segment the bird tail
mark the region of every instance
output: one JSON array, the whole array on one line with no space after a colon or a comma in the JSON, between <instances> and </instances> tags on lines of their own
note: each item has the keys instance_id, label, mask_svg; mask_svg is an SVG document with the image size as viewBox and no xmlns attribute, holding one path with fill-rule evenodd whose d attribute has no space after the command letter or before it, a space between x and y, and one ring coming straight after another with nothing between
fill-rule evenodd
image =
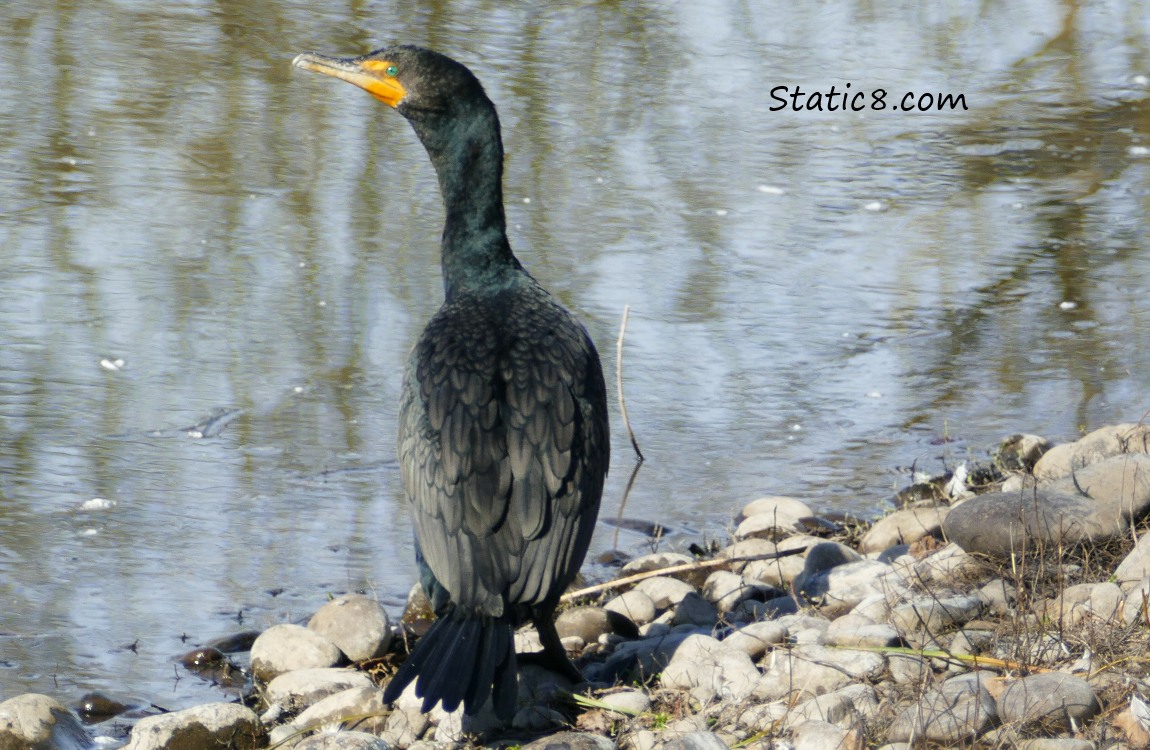
<instances>
[{"instance_id":1,"label":"bird tail","mask_svg":"<svg viewBox=\"0 0 1150 750\"><path fill-rule=\"evenodd\" d=\"M445 711L453 711L463 702L466 715L474 715L492 694L495 714L504 720L512 716L517 702L517 667L511 625L506 619L463 612L453 607L435 621L387 686L383 698L386 703L394 703L412 680L416 682L416 696L423 698L422 711L427 713L437 702L441 702Z\"/></svg>"}]
</instances>

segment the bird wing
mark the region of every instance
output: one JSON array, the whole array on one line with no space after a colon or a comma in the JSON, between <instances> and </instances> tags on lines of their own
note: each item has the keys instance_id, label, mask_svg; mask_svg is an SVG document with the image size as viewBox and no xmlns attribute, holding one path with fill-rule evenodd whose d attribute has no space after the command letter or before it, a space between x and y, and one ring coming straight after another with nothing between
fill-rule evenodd
<instances>
[{"instance_id":1,"label":"bird wing","mask_svg":"<svg viewBox=\"0 0 1150 750\"><path fill-rule=\"evenodd\" d=\"M609 457L605 388L597 355L586 331L566 310L546 296L513 295L510 301L467 297L446 303L428 326L412 354L406 377L400 415L399 455L422 555L428 567L455 604L498 617L507 605L537 606L557 599L579 569L593 529Z\"/></svg>"}]
</instances>

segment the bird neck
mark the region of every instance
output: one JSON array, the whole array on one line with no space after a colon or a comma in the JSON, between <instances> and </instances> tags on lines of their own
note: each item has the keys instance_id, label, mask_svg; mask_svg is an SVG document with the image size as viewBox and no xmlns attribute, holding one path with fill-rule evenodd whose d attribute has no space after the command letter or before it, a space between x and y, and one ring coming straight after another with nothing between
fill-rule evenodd
<instances>
[{"instance_id":1,"label":"bird neck","mask_svg":"<svg viewBox=\"0 0 1150 750\"><path fill-rule=\"evenodd\" d=\"M425 113L423 117L409 118L428 152L438 177L446 213L441 255L445 292L448 299L460 291L495 290L505 286L523 271L507 240L502 188L503 151L497 114L489 101L475 103L463 113Z\"/></svg>"}]
</instances>

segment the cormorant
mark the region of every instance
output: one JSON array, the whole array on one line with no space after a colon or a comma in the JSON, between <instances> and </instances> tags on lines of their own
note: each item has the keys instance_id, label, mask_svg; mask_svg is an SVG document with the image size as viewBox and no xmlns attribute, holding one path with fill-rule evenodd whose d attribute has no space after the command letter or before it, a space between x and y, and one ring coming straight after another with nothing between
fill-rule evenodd
<instances>
[{"instance_id":1,"label":"cormorant","mask_svg":"<svg viewBox=\"0 0 1150 750\"><path fill-rule=\"evenodd\" d=\"M512 629L533 620L544 649L539 659L577 681L582 679L561 645L552 617L559 599L579 571L592 535L610 457L605 386L598 354L586 329L521 266L508 242L502 193L503 150L497 111L473 73L462 64L434 51L407 45L386 48L352 59L306 53L294 58L294 66L345 80L366 90L407 118L429 154L439 180L446 213L441 249L445 301L416 342L405 371L398 423L398 457L415 527L417 562L437 619L385 689L385 700L392 703L413 679L425 713L439 701L448 712L463 704L466 713L475 714L490 696L497 716L508 718L517 705L517 671Z\"/></svg>"}]
</instances>

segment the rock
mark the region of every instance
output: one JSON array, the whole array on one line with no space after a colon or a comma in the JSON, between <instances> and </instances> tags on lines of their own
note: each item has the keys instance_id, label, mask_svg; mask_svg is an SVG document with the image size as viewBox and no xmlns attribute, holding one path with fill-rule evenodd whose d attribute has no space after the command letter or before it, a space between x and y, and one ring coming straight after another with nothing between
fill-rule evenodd
<instances>
[{"instance_id":1,"label":"rock","mask_svg":"<svg viewBox=\"0 0 1150 750\"><path fill-rule=\"evenodd\" d=\"M1141 581L1150 577L1150 533L1143 533L1133 548L1122 561L1115 570L1115 583L1127 592Z\"/></svg>"},{"instance_id":2,"label":"rock","mask_svg":"<svg viewBox=\"0 0 1150 750\"><path fill-rule=\"evenodd\" d=\"M738 716L737 725L753 733L768 732L775 732L790 712L791 707L788 701L776 701L769 703L762 703L752 702Z\"/></svg>"},{"instance_id":3,"label":"rock","mask_svg":"<svg viewBox=\"0 0 1150 750\"><path fill-rule=\"evenodd\" d=\"M936 690L927 693L915 703L900 710L888 727L887 741L908 741L913 737L919 741L926 740L953 746L978 736L997 721L997 710L995 702L986 685L992 678L982 671L949 679Z\"/></svg>"},{"instance_id":4,"label":"rock","mask_svg":"<svg viewBox=\"0 0 1150 750\"><path fill-rule=\"evenodd\" d=\"M995 465L1001 472L1032 472L1036 463L1050 448L1049 441L1042 437L1028 434L1013 434L1003 439L999 446L993 451L992 456Z\"/></svg>"},{"instance_id":5,"label":"rock","mask_svg":"<svg viewBox=\"0 0 1150 750\"><path fill-rule=\"evenodd\" d=\"M392 634L387 614L376 600L359 594L347 594L330 601L319 609L308 622L307 628L324 636L338 647L350 661L357 662L379 657L387 652L391 644ZM335 666L332 664L312 664L311 666Z\"/></svg>"},{"instance_id":6,"label":"rock","mask_svg":"<svg viewBox=\"0 0 1150 750\"><path fill-rule=\"evenodd\" d=\"M796 498L785 496L764 496L745 505L736 518L736 523L758 515L785 517L791 517L798 519L815 515L812 509L803 501Z\"/></svg>"},{"instance_id":7,"label":"rock","mask_svg":"<svg viewBox=\"0 0 1150 750\"><path fill-rule=\"evenodd\" d=\"M1001 558L1043 548L1050 549L1083 541L1105 541L1123 532L1126 527L1126 518L1116 508L1083 495L1059 493L1041 489L1021 494L994 492L976 496L955 507L942 523L947 537L968 552L979 553Z\"/></svg>"},{"instance_id":8,"label":"rock","mask_svg":"<svg viewBox=\"0 0 1150 750\"><path fill-rule=\"evenodd\" d=\"M757 622L794 614L801 608L800 603L790 596L774 597L765 601L745 600L729 613L726 619L734 623Z\"/></svg>"},{"instance_id":9,"label":"rock","mask_svg":"<svg viewBox=\"0 0 1150 750\"><path fill-rule=\"evenodd\" d=\"M837 690L852 681L852 676L833 663L823 663L803 656L797 649L773 649L764 661L765 673L755 688L754 695L757 699L774 700L793 696L797 700L808 699ZM870 654L881 662L882 656L875 654Z\"/></svg>"},{"instance_id":10,"label":"rock","mask_svg":"<svg viewBox=\"0 0 1150 750\"><path fill-rule=\"evenodd\" d=\"M625 690L604 695L599 698L600 702L614 709L618 709L622 714L634 716L649 710L652 702L650 697L645 692L638 690Z\"/></svg>"},{"instance_id":11,"label":"rock","mask_svg":"<svg viewBox=\"0 0 1150 750\"><path fill-rule=\"evenodd\" d=\"M728 750L728 745L712 732L704 731L696 731L673 736L662 745L662 750Z\"/></svg>"},{"instance_id":12,"label":"rock","mask_svg":"<svg viewBox=\"0 0 1150 750\"><path fill-rule=\"evenodd\" d=\"M302 626L291 624L279 624L265 630L252 645L251 654L252 672L257 679L267 682L285 673L305 669L333 667L340 663L343 657L339 648L327 638Z\"/></svg>"},{"instance_id":13,"label":"rock","mask_svg":"<svg viewBox=\"0 0 1150 750\"><path fill-rule=\"evenodd\" d=\"M592 606L578 606L563 611L556 620L556 628L561 638L577 636L587 643L597 643L602 635L609 633L621 635L627 638L636 638L639 634L637 626L628 618L604 607Z\"/></svg>"},{"instance_id":14,"label":"rock","mask_svg":"<svg viewBox=\"0 0 1150 750\"><path fill-rule=\"evenodd\" d=\"M1143 517L1150 508L1150 455L1139 453L1106 458L1074 472L1073 476L1049 482L1045 486L1049 491L1071 495L1083 492L1099 505L1099 512L1120 516L1126 522L1122 528L1126 528L1132 520Z\"/></svg>"},{"instance_id":15,"label":"rock","mask_svg":"<svg viewBox=\"0 0 1150 750\"><path fill-rule=\"evenodd\" d=\"M641 581L634 589L649 595L657 610L667 609L677 604L690 593L695 593L695 588L686 582L674 578L658 576Z\"/></svg>"},{"instance_id":16,"label":"rock","mask_svg":"<svg viewBox=\"0 0 1150 750\"><path fill-rule=\"evenodd\" d=\"M826 750L830 748L837 750L863 750L865 746L861 731L857 728L845 729L830 723L822 721L806 721L796 727L792 733L792 741L794 750Z\"/></svg>"},{"instance_id":17,"label":"rock","mask_svg":"<svg viewBox=\"0 0 1150 750\"><path fill-rule=\"evenodd\" d=\"M825 591L826 573L836 567L861 560L861 556L856 552L845 545L835 542L821 541L808 549L802 571L794 580L795 589L809 598L819 597Z\"/></svg>"},{"instance_id":18,"label":"rock","mask_svg":"<svg viewBox=\"0 0 1150 750\"><path fill-rule=\"evenodd\" d=\"M844 564L806 578L806 570L796 581L796 586L801 582L801 593L818 604L820 611L830 617L848 612L865 599L876 594L910 594L910 589L895 572L893 565L874 560L860 560Z\"/></svg>"},{"instance_id":19,"label":"rock","mask_svg":"<svg viewBox=\"0 0 1150 750\"><path fill-rule=\"evenodd\" d=\"M1065 731L1078 726L1099 712L1100 706L1091 686L1083 679L1074 675L1054 672L1030 675L1011 682L1000 695L997 702L998 714L1003 721L1025 726L1040 723L1048 730Z\"/></svg>"},{"instance_id":20,"label":"rock","mask_svg":"<svg viewBox=\"0 0 1150 750\"><path fill-rule=\"evenodd\" d=\"M253 644L260 634L260 631L249 630L223 636L213 639L204 645L205 647L213 648L225 653L249 652Z\"/></svg>"},{"instance_id":21,"label":"rock","mask_svg":"<svg viewBox=\"0 0 1150 750\"><path fill-rule=\"evenodd\" d=\"M232 703L211 703L187 709L143 718L133 727L125 750L198 750L202 748L216 747L234 750L263 747L265 739L263 726L255 713L247 707Z\"/></svg>"},{"instance_id":22,"label":"rock","mask_svg":"<svg viewBox=\"0 0 1150 750\"><path fill-rule=\"evenodd\" d=\"M132 706L109 697L99 692L90 692L81 697L75 707L77 714L87 723L101 722L128 711Z\"/></svg>"},{"instance_id":23,"label":"rock","mask_svg":"<svg viewBox=\"0 0 1150 750\"><path fill-rule=\"evenodd\" d=\"M381 733L386 724L386 705L382 702L383 691L373 686L354 688L334 693L312 704L287 725L295 731L306 729L315 729L321 726L335 724L345 724L346 728L376 733Z\"/></svg>"},{"instance_id":24,"label":"rock","mask_svg":"<svg viewBox=\"0 0 1150 750\"><path fill-rule=\"evenodd\" d=\"M1079 584L1068 587L1056 598L1037 607L1036 613L1073 627L1085 621L1104 622L1110 621L1124 609L1125 596L1120 588L1115 584L1107 582Z\"/></svg>"},{"instance_id":25,"label":"rock","mask_svg":"<svg viewBox=\"0 0 1150 750\"><path fill-rule=\"evenodd\" d=\"M623 566L618 577L624 577L685 564L691 564L695 562L695 558L687 554L672 552L659 552L640 556L630 561ZM679 572L678 577L683 577L685 574Z\"/></svg>"},{"instance_id":26,"label":"rock","mask_svg":"<svg viewBox=\"0 0 1150 750\"><path fill-rule=\"evenodd\" d=\"M876 521L863 537L860 544L860 551L866 554L881 552L898 544L908 544L918 540L925 536L941 536L942 522L951 509L945 506L912 508L896 511Z\"/></svg>"},{"instance_id":27,"label":"rock","mask_svg":"<svg viewBox=\"0 0 1150 750\"><path fill-rule=\"evenodd\" d=\"M81 750L88 747L92 742L77 719L53 698L42 694L29 693L16 696L0 703L0 747L4 750L39 749L62 750Z\"/></svg>"},{"instance_id":28,"label":"rock","mask_svg":"<svg viewBox=\"0 0 1150 750\"><path fill-rule=\"evenodd\" d=\"M414 685L409 685L393 706L392 712L387 716L384 730L380 736L392 746L398 748L408 748L421 738L431 725L430 716L421 712L422 700L414 696Z\"/></svg>"},{"instance_id":29,"label":"rock","mask_svg":"<svg viewBox=\"0 0 1150 750\"><path fill-rule=\"evenodd\" d=\"M565 716L557 711L542 705L527 705L516 712L512 720L511 724L514 729L533 732L541 731L564 725L567 721Z\"/></svg>"},{"instance_id":30,"label":"rock","mask_svg":"<svg viewBox=\"0 0 1150 750\"><path fill-rule=\"evenodd\" d=\"M604 609L620 614L628 618L635 624L640 626L648 623L655 619L657 611L654 603L650 596L640 590L631 590L617 596L610 600L604 605Z\"/></svg>"},{"instance_id":31,"label":"rock","mask_svg":"<svg viewBox=\"0 0 1150 750\"><path fill-rule=\"evenodd\" d=\"M1150 577L1146 577L1127 593L1124 601L1122 613L1122 623L1131 624L1137 622L1145 626L1150 624Z\"/></svg>"},{"instance_id":32,"label":"rock","mask_svg":"<svg viewBox=\"0 0 1150 750\"><path fill-rule=\"evenodd\" d=\"M624 680L628 677L644 678L658 673L664 669L670 661L676 650L692 633L676 632L619 644L604 665L591 664L585 668L584 676L595 681L610 683Z\"/></svg>"},{"instance_id":33,"label":"rock","mask_svg":"<svg viewBox=\"0 0 1150 750\"><path fill-rule=\"evenodd\" d=\"M790 584L804 569L807 550L824 541L816 537L801 535L785 539L775 544L777 553L803 550L799 553L777 558L747 562L741 572L747 579L789 590Z\"/></svg>"},{"instance_id":34,"label":"rock","mask_svg":"<svg viewBox=\"0 0 1150 750\"><path fill-rule=\"evenodd\" d=\"M891 677L897 685L921 686L928 683L933 673L929 661L919 655L892 653L887 656L887 662Z\"/></svg>"},{"instance_id":35,"label":"rock","mask_svg":"<svg viewBox=\"0 0 1150 750\"><path fill-rule=\"evenodd\" d=\"M777 551L777 544L768 540L753 537L737 541L719 551L716 556L717 558L728 559L774 555ZM742 573L748 561L731 563L730 570L736 574Z\"/></svg>"},{"instance_id":36,"label":"rock","mask_svg":"<svg viewBox=\"0 0 1150 750\"><path fill-rule=\"evenodd\" d=\"M703 584L701 594L708 600L716 605L720 613L727 613L746 600L763 601L785 595L784 590L723 570L718 570L710 574Z\"/></svg>"},{"instance_id":37,"label":"rock","mask_svg":"<svg viewBox=\"0 0 1150 750\"><path fill-rule=\"evenodd\" d=\"M861 615L847 614L832 621L826 632L824 643L829 646L850 647L883 648L900 645L902 640L897 630L887 623L876 623L872 619Z\"/></svg>"},{"instance_id":38,"label":"rock","mask_svg":"<svg viewBox=\"0 0 1150 750\"><path fill-rule=\"evenodd\" d=\"M753 660L760 658L770 647L784 642L788 633L784 626L772 621L760 621L748 624L735 631L724 639L723 643L729 647L744 652Z\"/></svg>"},{"instance_id":39,"label":"rock","mask_svg":"<svg viewBox=\"0 0 1150 750\"><path fill-rule=\"evenodd\" d=\"M814 515L809 506L797 499L779 496L761 498L746 505L740 516L738 525L733 535L736 540L751 538L760 538L773 541L804 532L803 520Z\"/></svg>"},{"instance_id":40,"label":"rock","mask_svg":"<svg viewBox=\"0 0 1150 750\"><path fill-rule=\"evenodd\" d=\"M1041 481L1069 476L1072 472L1111 456L1136 452L1147 453L1148 428L1142 424L1128 423L1100 428L1072 443L1059 445L1049 449L1034 465L1033 473Z\"/></svg>"},{"instance_id":41,"label":"rock","mask_svg":"<svg viewBox=\"0 0 1150 750\"><path fill-rule=\"evenodd\" d=\"M910 579L920 584L926 583L963 586L972 579L980 577L985 569L985 565L958 545L951 543L939 549L913 564L910 575Z\"/></svg>"},{"instance_id":42,"label":"rock","mask_svg":"<svg viewBox=\"0 0 1150 750\"><path fill-rule=\"evenodd\" d=\"M686 624L707 627L713 627L718 619L717 607L692 590L675 606L672 624L677 625Z\"/></svg>"},{"instance_id":43,"label":"rock","mask_svg":"<svg viewBox=\"0 0 1150 750\"><path fill-rule=\"evenodd\" d=\"M271 681L266 687L266 699L269 707L278 707L288 711L301 711L331 695L352 689L373 687L372 681L365 673L350 669L336 668L313 668L297 670L283 674Z\"/></svg>"},{"instance_id":44,"label":"rock","mask_svg":"<svg viewBox=\"0 0 1150 750\"><path fill-rule=\"evenodd\" d=\"M904 634L915 631L924 631L928 633L936 633L962 624L978 616L982 607L982 599L973 595L960 595L947 597L925 596L894 608L890 616L890 622L899 632Z\"/></svg>"},{"instance_id":45,"label":"rock","mask_svg":"<svg viewBox=\"0 0 1150 750\"><path fill-rule=\"evenodd\" d=\"M621 736L619 742L619 747L623 750L655 750L657 743L657 736L652 730L638 730Z\"/></svg>"},{"instance_id":46,"label":"rock","mask_svg":"<svg viewBox=\"0 0 1150 750\"><path fill-rule=\"evenodd\" d=\"M760 674L747 654L725 645L711 637L702 635L691 635L683 641L661 674L662 687L686 689L701 687L724 699L742 700L751 693L760 677Z\"/></svg>"},{"instance_id":47,"label":"rock","mask_svg":"<svg viewBox=\"0 0 1150 750\"><path fill-rule=\"evenodd\" d=\"M597 734L578 732L559 732L541 738L522 746L521 750L615 750L615 744L607 737Z\"/></svg>"},{"instance_id":48,"label":"rock","mask_svg":"<svg viewBox=\"0 0 1150 750\"><path fill-rule=\"evenodd\" d=\"M391 746L380 737L366 732L358 731L341 731L337 732L324 732L306 738L292 746L292 750L391 750Z\"/></svg>"},{"instance_id":49,"label":"rock","mask_svg":"<svg viewBox=\"0 0 1150 750\"><path fill-rule=\"evenodd\" d=\"M991 614L1001 617L1009 615L1012 611L1013 606L1017 599L1017 592L1013 585L1000 578L996 578L979 588L977 594L983 602L985 607Z\"/></svg>"},{"instance_id":50,"label":"rock","mask_svg":"<svg viewBox=\"0 0 1150 750\"><path fill-rule=\"evenodd\" d=\"M878 695L870 684L853 684L808 700L794 707L785 718L786 725L793 728L810 721L820 721L842 726L852 725L871 719L878 714L879 706Z\"/></svg>"}]
</instances>

